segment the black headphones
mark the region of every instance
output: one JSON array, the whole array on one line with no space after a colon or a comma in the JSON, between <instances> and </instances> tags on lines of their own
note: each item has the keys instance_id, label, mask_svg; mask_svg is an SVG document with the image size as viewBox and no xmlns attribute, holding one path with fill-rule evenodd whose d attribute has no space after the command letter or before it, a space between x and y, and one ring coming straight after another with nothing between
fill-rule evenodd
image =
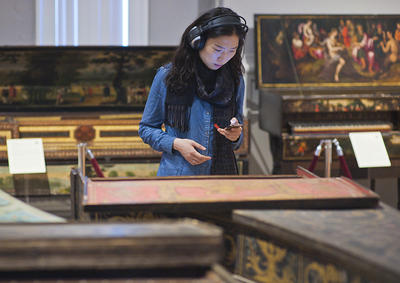
<instances>
[{"instance_id":1,"label":"black headphones","mask_svg":"<svg viewBox=\"0 0 400 283\"><path fill-rule=\"evenodd\" d=\"M195 50L200 50L204 47L206 40L202 34L206 31L213 28L221 26L230 25L240 26L245 34L248 30L248 26L246 24L246 20L242 17L238 15L234 15L230 14L231 15L222 15L213 17L203 24L199 26L194 26L188 33L187 38L190 46Z\"/></svg>"}]
</instances>

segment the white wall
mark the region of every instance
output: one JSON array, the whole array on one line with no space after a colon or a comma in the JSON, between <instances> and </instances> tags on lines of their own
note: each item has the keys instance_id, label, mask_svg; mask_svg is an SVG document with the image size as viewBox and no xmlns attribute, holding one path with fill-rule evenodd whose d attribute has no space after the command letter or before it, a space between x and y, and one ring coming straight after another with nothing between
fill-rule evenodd
<instances>
[{"instance_id":1,"label":"white wall","mask_svg":"<svg viewBox=\"0 0 400 283\"><path fill-rule=\"evenodd\" d=\"M149 45L171 45L175 46L179 44L181 36L184 30L198 15L199 5L198 0L150 0L150 5L149 38L150 36Z\"/></svg>"},{"instance_id":2,"label":"white wall","mask_svg":"<svg viewBox=\"0 0 400 283\"><path fill-rule=\"evenodd\" d=\"M31 0L0 0L0 45L35 45L35 1Z\"/></svg>"},{"instance_id":3,"label":"white wall","mask_svg":"<svg viewBox=\"0 0 400 283\"><path fill-rule=\"evenodd\" d=\"M149 27L149 45L168 45L175 46L179 44L182 35L186 27L196 19L202 13L212 8L216 7L218 1L212 0L149 0L150 4Z\"/></svg>"}]
</instances>

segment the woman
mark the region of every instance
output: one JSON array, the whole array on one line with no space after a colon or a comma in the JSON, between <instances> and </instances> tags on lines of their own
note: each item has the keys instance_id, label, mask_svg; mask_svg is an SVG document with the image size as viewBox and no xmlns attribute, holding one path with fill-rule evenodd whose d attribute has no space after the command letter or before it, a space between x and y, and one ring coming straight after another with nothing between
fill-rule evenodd
<instances>
[{"instance_id":1,"label":"woman","mask_svg":"<svg viewBox=\"0 0 400 283\"><path fill-rule=\"evenodd\" d=\"M201 16L186 28L172 63L162 67L158 71L154 79L139 127L139 136L155 150L163 152L157 176L199 175L238 174L233 150L240 146L242 138L242 128L238 126L230 129L225 128L231 124L242 124L242 112L244 93L244 82L242 76L243 69L241 56L245 37L248 29L244 19L230 9L221 7L210 10ZM161 130L164 124L165 130Z\"/></svg>"}]
</instances>

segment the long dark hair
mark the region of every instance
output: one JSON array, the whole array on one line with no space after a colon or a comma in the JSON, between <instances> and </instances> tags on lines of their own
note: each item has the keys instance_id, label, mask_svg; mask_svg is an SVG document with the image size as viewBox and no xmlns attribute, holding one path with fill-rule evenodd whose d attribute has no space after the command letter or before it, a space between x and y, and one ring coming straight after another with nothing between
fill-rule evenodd
<instances>
[{"instance_id":1,"label":"long dark hair","mask_svg":"<svg viewBox=\"0 0 400 283\"><path fill-rule=\"evenodd\" d=\"M166 78L167 89L173 93L180 93L191 82L194 77L194 73L195 63L199 56L199 51L192 48L189 43L188 36L189 31L195 26L200 26L205 24L212 18L223 15L230 15L239 16L235 12L228 8L223 7L219 7L210 10L202 15L186 28L182 36L180 44L177 49L172 62L172 68ZM239 38L239 43L235 55L226 63L230 68L232 72L235 84L238 85L240 81L240 77L244 72L244 68L242 64L242 52L247 29L246 31L243 27L235 25L225 25L206 30L201 36L208 38L214 38L220 36L236 34Z\"/></svg>"}]
</instances>

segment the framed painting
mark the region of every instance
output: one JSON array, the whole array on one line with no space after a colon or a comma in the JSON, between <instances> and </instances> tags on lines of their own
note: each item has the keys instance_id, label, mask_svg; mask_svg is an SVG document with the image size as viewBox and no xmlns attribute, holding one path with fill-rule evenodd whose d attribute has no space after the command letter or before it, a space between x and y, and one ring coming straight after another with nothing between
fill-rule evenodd
<instances>
[{"instance_id":1,"label":"framed painting","mask_svg":"<svg viewBox=\"0 0 400 283\"><path fill-rule=\"evenodd\" d=\"M152 81L158 68L171 60L175 47L144 47L82 47L0 47L0 110L34 111L81 110L135 110L139 111L143 110Z\"/></svg>"},{"instance_id":2,"label":"framed painting","mask_svg":"<svg viewBox=\"0 0 400 283\"><path fill-rule=\"evenodd\" d=\"M400 35L400 15L259 15L255 15L258 88L347 88L351 87L364 88L394 88L400 86L400 55L399 51Z\"/></svg>"}]
</instances>

